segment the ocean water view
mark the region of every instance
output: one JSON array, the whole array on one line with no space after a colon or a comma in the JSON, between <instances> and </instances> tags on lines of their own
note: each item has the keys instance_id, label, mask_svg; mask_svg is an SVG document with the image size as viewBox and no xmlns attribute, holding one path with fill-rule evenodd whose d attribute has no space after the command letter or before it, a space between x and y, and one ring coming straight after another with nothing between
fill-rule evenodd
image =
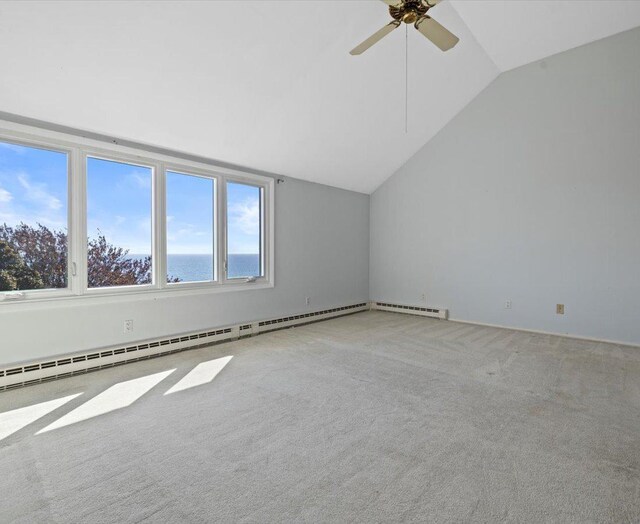
<instances>
[{"instance_id":1,"label":"ocean water view","mask_svg":"<svg viewBox=\"0 0 640 524\"><path fill-rule=\"evenodd\" d=\"M205 281L212 280L213 276L213 263L211 255L203 254L169 254L167 272L170 277L176 277L184 282ZM228 257L228 268L229 278L240 278L260 275L260 258L259 254L230 254ZM145 255L129 255L133 259L142 259Z\"/></svg>"},{"instance_id":2,"label":"ocean water view","mask_svg":"<svg viewBox=\"0 0 640 524\"><path fill-rule=\"evenodd\" d=\"M167 272L170 277L176 277L183 281L207 281L213 279L213 270L212 255L207 255L180 254L178 255L168 255L167 268Z\"/></svg>"}]
</instances>

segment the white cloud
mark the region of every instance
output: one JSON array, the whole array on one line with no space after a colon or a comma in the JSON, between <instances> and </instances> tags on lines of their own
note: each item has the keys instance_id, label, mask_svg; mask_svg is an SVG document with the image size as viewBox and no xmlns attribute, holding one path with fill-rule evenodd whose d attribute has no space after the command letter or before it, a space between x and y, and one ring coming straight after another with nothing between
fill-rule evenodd
<instances>
[{"instance_id":1,"label":"white cloud","mask_svg":"<svg viewBox=\"0 0 640 524\"><path fill-rule=\"evenodd\" d=\"M151 218L149 217L143 217L137 220L137 229L145 233L151 233Z\"/></svg>"},{"instance_id":2,"label":"white cloud","mask_svg":"<svg viewBox=\"0 0 640 524\"><path fill-rule=\"evenodd\" d=\"M169 232L169 240L180 240L185 237L189 237L193 235L196 229L194 225L187 223L175 223L168 226Z\"/></svg>"},{"instance_id":3,"label":"white cloud","mask_svg":"<svg viewBox=\"0 0 640 524\"><path fill-rule=\"evenodd\" d=\"M17 217L12 213L11 212L5 213L0 210L0 225L4 224L13 225L18 223Z\"/></svg>"},{"instance_id":4,"label":"white cloud","mask_svg":"<svg viewBox=\"0 0 640 524\"><path fill-rule=\"evenodd\" d=\"M130 176L131 178L138 187L142 189L151 189L151 176L143 176L141 173L133 172Z\"/></svg>"},{"instance_id":5,"label":"white cloud","mask_svg":"<svg viewBox=\"0 0 640 524\"><path fill-rule=\"evenodd\" d=\"M197 227L196 225L180 221L168 220L167 237L169 245L169 250L171 254L207 254L211 253L212 247L212 232Z\"/></svg>"},{"instance_id":6,"label":"white cloud","mask_svg":"<svg viewBox=\"0 0 640 524\"><path fill-rule=\"evenodd\" d=\"M28 175L24 173L18 174L18 179L21 185L26 191L26 197L30 200L43 206L51 210L60 210L63 206L62 202L56 197L47 192L45 184L39 183L32 183L29 179Z\"/></svg>"},{"instance_id":7,"label":"white cloud","mask_svg":"<svg viewBox=\"0 0 640 524\"><path fill-rule=\"evenodd\" d=\"M181 237L189 235L193 232L192 228L185 228L178 230L176 234L178 238Z\"/></svg>"},{"instance_id":8,"label":"white cloud","mask_svg":"<svg viewBox=\"0 0 640 524\"><path fill-rule=\"evenodd\" d=\"M8 191L0 187L0 203L6 203L10 202L13 198L12 194Z\"/></svg>"},{"instance_id":9,"label":"white cloud","mask_svg":"<svg viewBox=\"0 0 640 524\"><path fill-rule=\"evenodd\" d=\"M4 212L0 210L0 224L5 223L10 226L16 226L21 223L27 224L35 227L38 223L51 229L57 230L66 231L67 227L67 223L64 217L57 217L52 215L40 214L25 214L9 209L8 211Z\"/></svg>"},{"instance_id":10,"label":"white cloud","mask_svg":"<svg viewBox=\"0 0 640 524\"><path fill-rule=\"evenodd\" d=\"M229 210L234 224L245 234L254 235L259 231L260 219L260 212L259 201L251 200L244 203L238 203L231 206Z\"/></svg>"},{"instance_id":11,"label":"white cloud","mask_svg":"<svg viewBox=\"0 0 640 524\"><path fill-rule=\"evenodd\" d=\"M67 221L62 204L58 199L46 192L44 184L32 184L26 174L0 172L0 179L17 181L25 191L23 195L21 190L11 192L4 188L0 187L0 224L4 223L13 226L23 223L32 225L41 224L51 229L66 230L67 226ZM26 200L33 202L38 205L25 205Z\"/></svg>"}]
</instances>

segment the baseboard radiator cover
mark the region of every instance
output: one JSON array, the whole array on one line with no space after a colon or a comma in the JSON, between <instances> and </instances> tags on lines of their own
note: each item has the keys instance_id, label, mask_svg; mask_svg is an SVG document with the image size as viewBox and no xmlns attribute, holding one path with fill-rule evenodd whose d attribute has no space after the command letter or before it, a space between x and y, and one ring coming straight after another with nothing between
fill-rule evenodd
<instances>
[{"instance_id":1,"label":"baseboard radiator cover","mask_svg":"<svg viewBox=\"0 0 640 524\"><path fill-rule=\"evenodd\" d=\"M422 316L440 319L444 320L448 319L448 310L443 308L434 308L415 306L377 302L371 302L371 310L376 310L393 312L407 314Z\"/></svg>"},{"instance_id":2,"label":"baseboard radiator cover","mask_svg":"<svg viewBox=\"0 0 640 524\"><path fill-rule=\"evenodd\" d=\"M311 323L369 310L369 303L360 303L318 311L230 326L172 337L144 341L137 343L101 349L88 352L67 355L59 358L25 363L0 369L0 391L3 391L90 372L191 349L199 348L226 341L234 340L299 325Z\"/></svg>"}]
</instances>

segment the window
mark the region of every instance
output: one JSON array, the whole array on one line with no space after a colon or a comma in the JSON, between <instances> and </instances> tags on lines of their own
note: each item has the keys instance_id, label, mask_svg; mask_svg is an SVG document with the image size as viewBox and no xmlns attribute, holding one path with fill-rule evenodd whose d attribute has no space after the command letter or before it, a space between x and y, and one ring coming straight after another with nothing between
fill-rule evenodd
<instances>
[{"instance_id":1,"label":"window","mask_svg":"<svg viewBox=\"0 0 640 524\"><path fill-rule=\"evenodd\" d=\"M232 279L263 276L262 213L263 189L258 186L228 181L226 194L227 198L227 278Z\"/></svg>"},{"instance_id":2,"label":"window","mask_svg":"<svg viewBox=\"0 0 640 524\"><path fill-rule=\"evenodd\" d=\"M0 291L15 291L68 288L68 153L4 142L0 142Z\"/></svg>"},{"instance_id":3,"label":"window","mask_svg":"<svg viewBox=\"0 0 640 524\"><path fill-rule=\"evenodd\" d=\"M88 244L87 255L88 287L92 288L151 284L153 275L152 234L152 168L98 158L87 157L87 222Z\"/></svg>"},{"instance_id":4,"label":"window","mask_svg":"<svg viewBox=\"0 0 640 524\"><path fill-rule=\"evenodd\" d=\"M215 258L214 215L215 183L214 179L182 173L166 171L166 188L167 258L167 279L168 283L210 281L215 280Z\"/></svg>"},{"instance_id":5,"label":"window","mask_svg":"<svg viewBox=\"0 0 640 524\"><path fill-rule=\"evenodd\" d=\"M274 265L273 207L275 179L164 154L53 131L44 131L4 121L0 130L0 311L6 302L24 300L94 299L99 296L123 296L129 294L182 294L218 292L273 287Z\"/></svg>"}]
</instances>

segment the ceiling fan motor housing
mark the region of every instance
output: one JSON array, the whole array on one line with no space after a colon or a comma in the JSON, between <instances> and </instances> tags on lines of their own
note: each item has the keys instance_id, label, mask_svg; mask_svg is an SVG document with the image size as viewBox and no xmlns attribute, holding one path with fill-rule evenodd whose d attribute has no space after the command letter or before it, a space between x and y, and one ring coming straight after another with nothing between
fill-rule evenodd
<instances>
[{"instance_id":1,"label":"ceiling fan motor housing","mask_svg":"<svg viewBox=\"0 0 640 524\"><path fill-rule=\"evenodd\" d=\"M398 21L408 24L413 24L420 18L426 14L430 6L425 4L422 0L405 0L404 2L398 5L393 5L389 6L389 10L391 17Z\"/></svg>"},{"instance_id":2,"label":"ceiling fan motor housing","mask_svg":"<svg viewBox=\"0 0 640 524\"><path fill-rule=\"evenodd\" d=\"M396 29L403 23L414 25L415 29L434 44L442 51L446 51L454 47L460 39L426 13L442 0L381 0L389 6L389 12L393 20L380 29L353 49L349 54L354 55L360 55Z\"/></svg>"}]
</instances>

